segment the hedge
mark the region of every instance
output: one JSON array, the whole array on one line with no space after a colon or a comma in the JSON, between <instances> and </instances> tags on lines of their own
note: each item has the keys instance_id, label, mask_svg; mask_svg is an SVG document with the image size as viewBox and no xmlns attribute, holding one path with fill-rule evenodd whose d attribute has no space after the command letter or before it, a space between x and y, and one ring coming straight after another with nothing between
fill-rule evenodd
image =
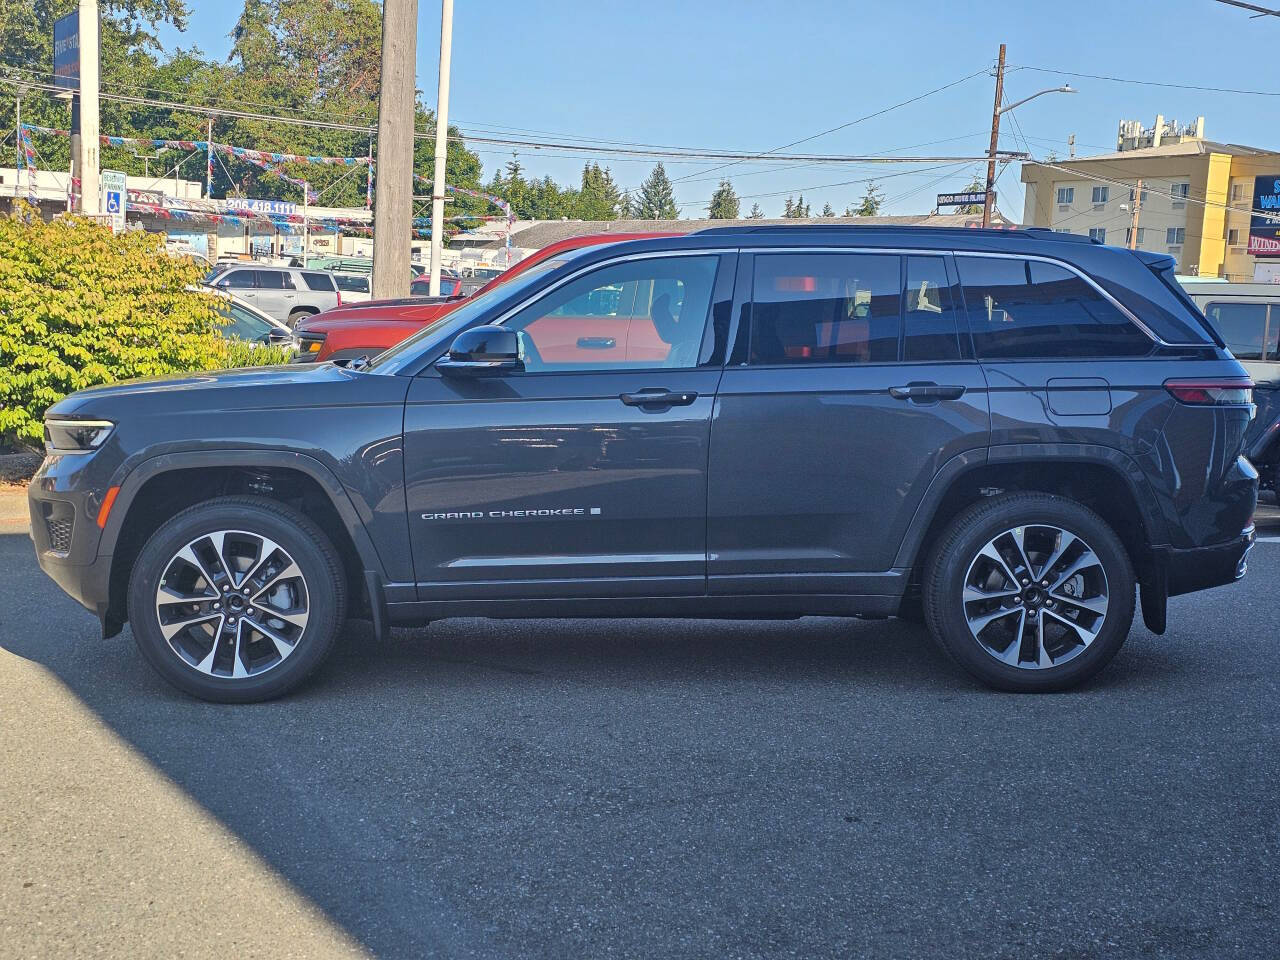
<instances>
[{"instance_id":1,"label":"hedge","mask_svg":"<svg viewBox=\"0 0 1280 960\"><path fill-rule=\"evenodd\" d=\"M136 230L113 235L109 228L72 216L46 223L21 204L12 216L0 218L0 442L40 442L44 410L71 392L103 383L172 373L281 362L285 354L275 349L249 350L225 340L217 329L224 321L213 308L213 299L193 289L205 270L193 260L167 255L161 237Z\"/></svg>"}]
</instances>

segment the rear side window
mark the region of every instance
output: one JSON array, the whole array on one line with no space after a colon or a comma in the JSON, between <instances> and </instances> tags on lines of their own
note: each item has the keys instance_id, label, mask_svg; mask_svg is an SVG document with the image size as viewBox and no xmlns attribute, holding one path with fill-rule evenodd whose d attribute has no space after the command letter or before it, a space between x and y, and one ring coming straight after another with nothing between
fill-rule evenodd
<instances>
[{"instance_id":1,"label":"rear side window","mask_svg":"<svg viewBox=\"0 0 1280 960\"><path fill-rule=\"evenodd\" d=\"M896 255L851 253L765 254L755 256L751 351L752 364L855 363L897 361L901 328L901 258Z\"/></svg>"},{"instance_id":2,"label":"rear side window","mask_svg":"<svg viewBox=\"0 0 1280 960\"><path fill-rule=\"evenodd\" d=\"M1205 315L1222 337L1228 348L1237 359L1248 360L1277 359L1280 355L1277 346L1278 333L1277 328L1280 324L1280 311L1270 307L1265 303L1212 302L1205 308Z\"/></svg>"},{"instance_id":3,"label":"rear side window","mask_svg":"<svg viewBox=\"0 0 1280 960\"><path fill-rule=\"evenodd\" d=\"M256 270L258 287L262 289L274 290L283 289L295 289L292 279L286 272L275 270Z\"/></svg>"},{"instance_id":4,"label":"rear side window","mask_svg":"<svg viewBox=\"0 0 1280 960\"><path fill-rule=\"evenodd\" d=\"M1003 359L1140 356L1152 351L1154 344L1145 333L1134 325L1116 306L1081 277L1059 265L1039 261L1010 258L957 256L956 260L977 356L981 359Z\"/></svg>"},{"instance_id":5,"label":"rear side window","mask_svg":"<svg viewBox=\"0 0 1280 960\"><path fill-rule=\"evenodd\" d=\"M904 304L904 326L903 359L908 362L918 362L959 359L961 355L951 288L944 262L940 257L910 256L906 258L906 280Z\"/></svg>"},{"instance_id":6,"label":"rear side window","mask_svg":"<svg viewBox=\"0 0 1280 960\"><path fill-rule=\"evenodd\" d=\"M332 292L335 288L329 274L303 271L301 275L308 289L315 291L328 291Z\"/></svg>"}]
</instances>

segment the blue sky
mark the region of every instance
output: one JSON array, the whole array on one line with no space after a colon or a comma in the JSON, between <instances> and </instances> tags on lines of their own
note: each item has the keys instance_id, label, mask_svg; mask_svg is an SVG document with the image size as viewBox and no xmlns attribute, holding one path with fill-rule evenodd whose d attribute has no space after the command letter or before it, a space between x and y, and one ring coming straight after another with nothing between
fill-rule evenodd
<instances>
[{"instance_id":1,"label":"blue sky","mask_svg":"<svg viewBox=\"0 0 1280 960\"><path fill-rule=\"evenodd\" d=\"M1280 97L1194 91L1073 77L1063 71L1187 85L1280 92L1280 18L1250 19L1248 13L1210 0L1078 0L1072 3L917 0L913 3L733 0L595 0L589 3L456 0L450 121L468 131L522 131L532 139L582 138L763 152L858 118L989 67L1002 40L1013 68L1006 78L1007 101L1069 81L1080 93L1042 97L1005 116L1001 148L1067 154L1067 135L1075 133L1079 155L1113 149L1118 120L1206 117L1209 138L1279 148ZM918 172L906 166L794 166L749 162L714 171L715 162L666 162L683 216L699 216L720 176L728 177L744 200L743 213L756 201L769 216L780 214L786 195L802 193L816 214L826 201L838 212L861 197L867 177L877 177L892 213L926 212L939 192L962 188L980 163ZM845 154L979 155L987 149L994 80L984 73L931 97L793 148L798 152ZM194 0L189 30L164 34L166 45L198 46L207 53L225 56L240 4ZM419 0L417 82L427 104L436 103L440 0ZM521 147L518 155L528 173L576 183L584 158ZM601 156L621 186L637 186L655 161ZM1002 209L1016 219L1023 205L1017 166L1012 164L998 183ZM477 146L488 175L510 157L510 148Z\"/></svg>"}]
</instances>

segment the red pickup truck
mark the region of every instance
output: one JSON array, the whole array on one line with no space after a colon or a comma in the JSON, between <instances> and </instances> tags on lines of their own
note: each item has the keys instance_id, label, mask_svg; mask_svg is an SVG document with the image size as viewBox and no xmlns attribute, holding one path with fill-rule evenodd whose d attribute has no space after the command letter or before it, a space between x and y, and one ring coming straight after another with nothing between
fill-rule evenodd
<instances>
[{"instance_id":1,"label":"red pickup truck","mask_svg":"<svg viewBox=\"0 0 1280 960\"><path fill-rule=\"evenodd\" d=\"M462 296L434 298L414 297L402 299L376 300L331 309L299 322L295 328L300 344L297 362L320 362L328 360L341 360L378 353L398 343L449 312L465 301ZM494 288L538 264L557 255L587 246L670 235L662 233L619 233L584 235L553 243L512 266L479 289L473 296L483 296Z\"/></svg>"}]
</instances>

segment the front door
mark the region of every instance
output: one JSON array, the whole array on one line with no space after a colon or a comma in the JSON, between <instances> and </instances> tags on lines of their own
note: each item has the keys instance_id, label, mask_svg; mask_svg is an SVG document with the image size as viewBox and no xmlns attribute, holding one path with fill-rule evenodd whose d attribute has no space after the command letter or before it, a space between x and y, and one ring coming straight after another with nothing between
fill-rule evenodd
<instances>
[{"instance_id":1,"label":"front door","mask_svg":"<svg viewBox=\"0 0 1280 960\"><path fill-rule=\"evenodd\" d=\"M985 380L958 328L957 294L945 256L849 251L778 251L744 256L740 268L745 330L721 384L713 426L709 480L709 575L712 594L763 593L892 594L901 590L903 573L892 569L905 532L931 481L947 461L962 454L984 456L990 430Z\"/></svg>"},{"instance_id":2,"label":"front door","mask_svg":"<svg viewBox=\"0 0 1280 960\"><path fill-rule=\"evenodd\" d=\"M728 323L710 324L713 302L726 317L732 290L733 257L701 254L628 259L596 267L543 293L500 322L519 330L525 370L499 377L472 379L443 376L434 366L414 379L405 414L405 459L409 516L420 599L499 599L700 594L706 590L706 473L711 412L722 368L715 332Z\"/></svg>"}]
</instances>

